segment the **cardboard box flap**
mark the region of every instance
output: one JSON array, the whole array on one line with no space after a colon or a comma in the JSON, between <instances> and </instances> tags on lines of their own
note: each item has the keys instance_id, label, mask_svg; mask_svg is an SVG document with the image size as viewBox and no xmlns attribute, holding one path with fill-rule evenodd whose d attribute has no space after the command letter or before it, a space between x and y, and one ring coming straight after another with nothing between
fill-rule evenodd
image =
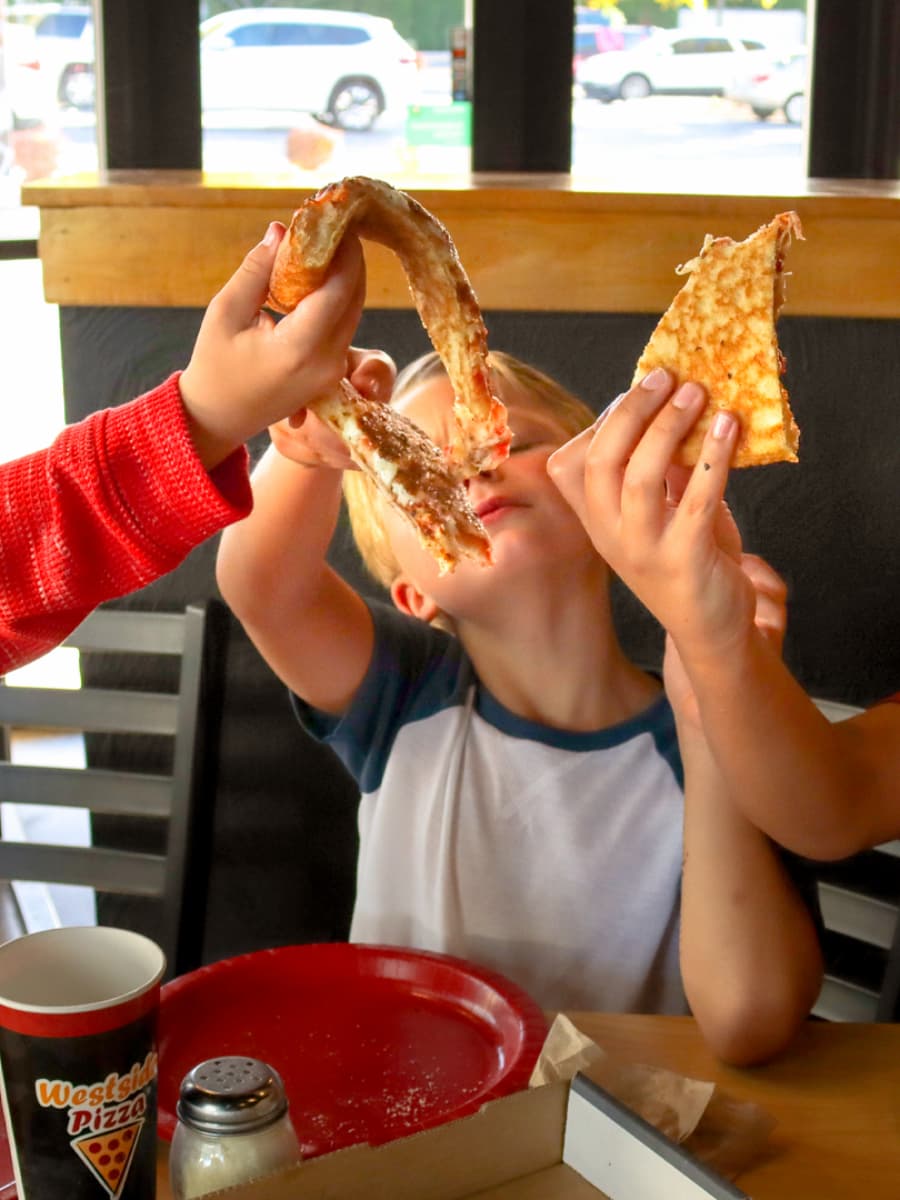
<instances>
[{"instance_id":1,"label":"cardboard box flap","mask_svg":"<svg viewBox=\"0 0 900 1200\"><path fill-rule=\"evenodd\" d=\"M597 1190L572 1168L560 1163L555 1166L518 1178L498 1187L475 1194L470 1200L607 1200Z\"/></svg>"},{"instance_id":2,"label":"cardboard box flap","mask_svg":"<svg viewBox=\"0 0 900 1200\"><path fill-rule=\"evenodd\" d=\"M273 1176L216 1193L231 1200L276 1200L343 1200L364 1194L367 1200L464 1200L523 1176L528 1176L561 1163L568 1084L562 1083L521 1091L485 1104L477 1113L377 1147L358 1145L307 1161ZM569 1200L557 1191L557 1200Z\"/></svg>"}]
</instances>

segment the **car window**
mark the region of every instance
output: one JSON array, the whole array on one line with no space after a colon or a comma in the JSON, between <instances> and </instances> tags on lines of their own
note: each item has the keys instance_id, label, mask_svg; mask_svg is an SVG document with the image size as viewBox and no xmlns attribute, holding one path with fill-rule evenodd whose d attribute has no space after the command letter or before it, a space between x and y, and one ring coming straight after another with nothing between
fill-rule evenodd
<instances>
[{"instance_id":1,"label":"car window","mask_svg":"<svg viewBox=\"0 0 900 1200\"><path fill-rule=\"evenodd\" d=\"M35 28L36 36L40 37L47 36L76 38L80 36L89 18L88 14L70 13L62 11L50 14L41 19Z\"/></svg>"},{"instance_id":2,"label":"car window","mask_svg":"<svg viewBox=\"0 0 900 1200\"><path fill-rule=\"evenodd\" d=\"M591 52L597 50L597 41L595 33L592 28L587 30L576 30L575 37L575 51L582 54Z\"/></svg>"},{"instance_id":3,"label":"car window","mask_svg":"<svg viewBox=\"0 0 900 1200\"><path fill-rule=\"evenodd\" d=\"M727 53L732 51L732 45L727 39L711 38L701 40L699 47L700 52L709 53Z\"/></svg>"},{"instance_id":4,"label":"car window","mask_svg":"<svg viewBox=\"0 0 900 1200\"><path fill-rule=\"evenodd\" d=\"M306 23L286 23L273 26L273 43L282 46L308 46L315 41L314 32L314 27Z\"/></svg>"},{"instance_id":5,"label":"car window","mask_svg":"<svg viewBox=\"0 0 900 1200\"><path fill-rule=\"evenodd\" d=\"M676 54L694 54L701 53L705 48L703 40L694 38L686 38L677 40L672 43L672 51Z\"/></svg>"},{"instance_id":6,"label":"car window","mask_svg":"<svg viewBox=\"0 0 900 1200\"><path fill-rule=\"evenodd\" d=\"M371 40L371 35L361 27L337 25L316 24L310 26L311 40L314 44L323 45L349 45L360 44Z\"/></svg>"},{"instance_id":7,"label":"car window","mask_svg":"<svg viewBox=\"0 0 900 1200\"><path fill-rule=\"evenodd\" d=\"M270 23L253 23L238 26L229 31L227 35L235 46L250 47L270 46L276 43L279 27Z\"/></svg>"},{"instance_id":8,"label":"car window","mask_svg":"<svg viewBox=\"0 0 900 1200\"><path fill-rule=\"evenodd\" d=\"M759 50L763 50L766 48L762 42L744 39L742 39L742 43L745 49L752 51Z\"/></svg>"}]
</instances>

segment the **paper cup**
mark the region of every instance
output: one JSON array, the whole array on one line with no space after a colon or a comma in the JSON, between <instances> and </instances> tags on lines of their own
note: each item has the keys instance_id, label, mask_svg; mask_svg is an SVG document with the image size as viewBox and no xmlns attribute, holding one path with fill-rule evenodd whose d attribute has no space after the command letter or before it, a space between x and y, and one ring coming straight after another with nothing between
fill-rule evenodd
<instances>
[{"instance_id":1,"label":"paper cup","mask_svg":"<svg viewBox=\"0 0 900 1200\"><path fill-rule=\"evenodd\" d=\"M160 984L165 967L164 953L151 939L126 930L99 926L56 929L26 936L0 945L0 1082L19 1200L154 1200L156 1174L157 1064L156 1030Z\"/></svg>"}]
</instances>

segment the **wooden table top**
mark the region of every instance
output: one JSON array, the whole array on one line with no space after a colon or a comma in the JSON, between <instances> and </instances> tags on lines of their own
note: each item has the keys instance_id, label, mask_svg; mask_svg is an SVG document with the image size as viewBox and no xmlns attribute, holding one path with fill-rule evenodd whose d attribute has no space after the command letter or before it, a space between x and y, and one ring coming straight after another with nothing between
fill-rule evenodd
<instances>
[{"instance_id":1,"label":"wooden table top","mask_svg":"<svg viewBox=\"0 0 900 1200\"><path fill-rule=\"evenodd\" d=\"M900 1194L900 1025L807 1022L789 1052L770 1065L751 1069L735 1069L722 1065L707 1048L692 1018L610 1014L570 1014L575 1024L602 1047L632 1060L662 1066L691 1077L714 1081L736 1099L758 1102L778 1123L771 1138L772 1157L744 1173L736 1183L755 1200L840 1200L861 1196L868 1200L895 1200Z\"/></svg>"},{"instance_id":2,"label":"wooden table top","mask_svg":"<svg viewBox=\"0 0 900 1200\"><path fill-rule=\"evenodd\" d=\"M682 1074L718 1083L733 1099L756 1102L777 1120L768 1158L748 1170L735 1182L755 1200L841 1200L863 1196L867 1200L895 1200L900 1194L900 1025L809 1022L801 1031L790 1051L770 1065L751 1069L734 1069L721 1064L708 1050L692 1018L619 1014L569 1013L576 1026L606 1050L630 1061L665 1067ZM158 1200L171 1200L166 1177L167 1144L160 1143Z\"/></svg>"}]
</instances>

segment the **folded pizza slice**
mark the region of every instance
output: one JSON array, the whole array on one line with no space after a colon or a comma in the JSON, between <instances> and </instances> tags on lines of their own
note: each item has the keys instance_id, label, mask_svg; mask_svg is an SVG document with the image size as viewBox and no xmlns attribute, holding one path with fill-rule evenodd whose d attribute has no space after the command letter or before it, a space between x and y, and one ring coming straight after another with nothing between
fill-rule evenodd
<instances>
[{"instance_id":1,"label":"folded pizza slice","mask_svg":"<svg viewBox=\"0 0 900 1200\"><path fill-rule=\"evenodd\" d=\"M795 212L782 212L743 241L708 235L697 257L676 270L690 276L657 325L638 362L633 385L658 365L674 373L679 383L691 380L704 384L710 402L679 450L678 462L691 466L698 460L702 440L717 410L727 409L740 419L741 432L732 461L734 467L798 460L799 431L792 414L782 377L786 364L778 346L775 323L785 299L785 260L792 236L803 238L800 220Z\"/></svg>"},{"instance_id":2,"label":"folded pizza slice","mask_svg":"<svg viewBox=\"0 0 900 1200\"><path fill-rule=\"evenodd\" d=\"M416 200L381 180L353 176L323 188L294 213L289 230L279 246L270 281L267 306L286 314L322 282L343 238L349 231L394 250L404 269L418 314L444 365L454 393L454 425L449 446L440 449L415 425L389 405L367 401L344 379L337 395L311 405L316 414L344 439L356 464L371 477L379 491L414 524L422 544L436 559L442 573L453 570L462 557L487 565L493 562L489 536L469 501L464 479L497 466L508 456L511 438L505 407L495 393L488 360L487 335L477 300L446 228Z\"/></svg>"},{"instance_id":3,"label":"folded pizza slice","mask_svg":"<svg viewBox=\"0 0 900 1200\"><path fill-rule=\"evenodd\" d=\"M448 465L461 479L496 467L508 456L511 437L504 406L494 391L488 361L487 336L480 307L449 232L437 218L411 196L381 180L356 175L326 186L294 212L288 232L279 247L270 281L267 306L285 314L322 283L342 238L350 231L393 250L402 265L420 319L444 365L454 393L455 427L452 444L447 448Z\"/></svg>"}]
</instances>

